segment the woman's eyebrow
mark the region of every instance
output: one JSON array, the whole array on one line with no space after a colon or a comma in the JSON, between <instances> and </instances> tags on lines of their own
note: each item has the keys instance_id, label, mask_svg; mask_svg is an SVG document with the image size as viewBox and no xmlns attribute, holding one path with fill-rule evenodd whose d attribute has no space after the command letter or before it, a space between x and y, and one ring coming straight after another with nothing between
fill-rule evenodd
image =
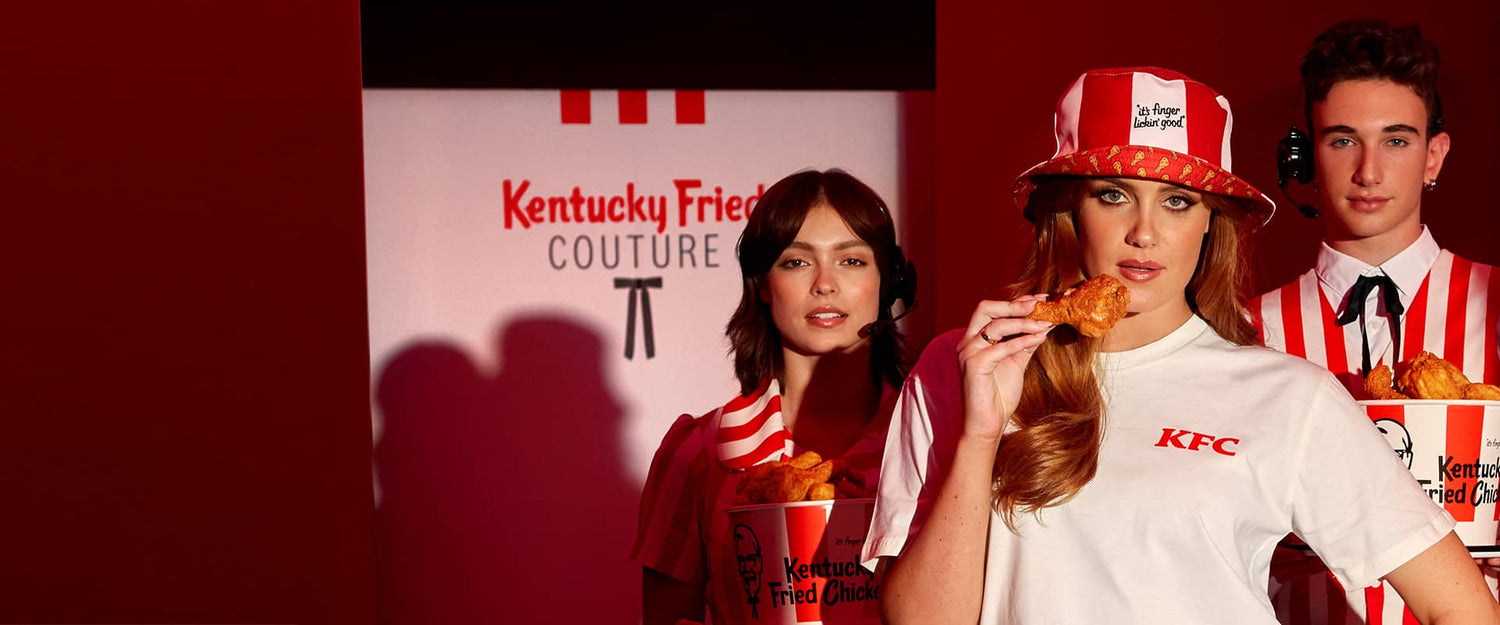
<instances>
[{"instance_id":1,"label":"woman's eyebrow","mask_svg":"<svg viewBox=\"0 0 1500 625\"><path fill-rule=\"evenodd\" d=\"M841 241L835 244L833 249L840 251L856 247L864 247L874 249L868 243L858 238L854 238ZM816 250L813 245L804 241L796 240L786 246L788 250L794 248L811 252Z\"/></svg>"},{"instance_id":2,"label":"woman's eyebrow","mask_svg":"<svg viewBox=\"0 0 1500 625\"><path fill-rule=\"evenodd\" d=\"M857 247L863 247L873 249L867 242L857 238L843 241L839 243L835 246L835 249L840 251Z\"/></svg>"}]
</instances>

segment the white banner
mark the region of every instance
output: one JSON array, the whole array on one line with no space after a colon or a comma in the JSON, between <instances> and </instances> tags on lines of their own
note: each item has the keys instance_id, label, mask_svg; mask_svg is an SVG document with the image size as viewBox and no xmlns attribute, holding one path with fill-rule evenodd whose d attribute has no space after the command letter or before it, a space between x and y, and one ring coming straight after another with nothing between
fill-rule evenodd
<instances>
[{"instance_id":1,"label":"white banner","mask_svg":"<svg viewBox=\"0 0 1500 625\"><path fill-rule=\"evenodd\" d=\"M510 91L366 90L365 99L366 198L381 610L383 622L553 622L635 623L639 614L639 571L625 559L634 536L639 495L653 452L676 415L708 411L737 392L723 330L742 290L734 247L745 219L764 188L797 169L841 167L872 186L899 212L897 92Z\"/></svg>"}]
</instances>

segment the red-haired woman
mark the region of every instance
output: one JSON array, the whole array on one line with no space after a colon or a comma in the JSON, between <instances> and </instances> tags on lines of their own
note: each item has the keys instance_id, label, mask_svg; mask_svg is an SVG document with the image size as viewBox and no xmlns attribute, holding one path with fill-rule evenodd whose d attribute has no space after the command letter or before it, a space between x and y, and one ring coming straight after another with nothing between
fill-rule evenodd
<instances>
[{"instance_id":1,"label":"red-haired woman","mask_svg":"<svg viewBox=\"0 0 1500 625\"><path fill-rule=\"evenodd\" d=\"M882 609L890 623L1276 623L1266 590L1272 549L1291 530L1307 541L1348 588L1387 578L1424 622L1494 622L1496 607L1446 514L1431 501L1340 384L1321 367L1260 347L1246 312L1246 236L1275 210L1269 200L1230 172L1228 102L1204 84L1159 67L1087 71L1061 98L1057 111L1058 154L1021 175L1014 192L1036 235L1011 300L980 302L967 328L935 338L911 374L892 422L875 516L864 554L867 563L887 559ZM1099 339L1028 318L1041 293L1054 293L1100 274L1123 281L1131 293L1127 316Z\"/></svg>"}]
</instances>

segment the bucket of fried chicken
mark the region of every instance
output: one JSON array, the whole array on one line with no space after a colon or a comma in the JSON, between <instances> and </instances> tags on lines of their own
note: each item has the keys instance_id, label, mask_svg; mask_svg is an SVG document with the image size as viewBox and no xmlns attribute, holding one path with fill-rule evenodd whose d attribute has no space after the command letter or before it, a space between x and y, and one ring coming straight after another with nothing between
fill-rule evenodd
<instances>
[{"instance_id":1,"label":"bucket of fried chicken","mask_svg":"<svg viewBox=\"0 0 1500 625\"><path fill-rule=\"evenodd\" d=\"M872 490L840 460L823 461L810 451L785 462L770 462L750 468L737 487L736 505L728 510L729 529L726 549L734 549L733 557L724 560L736 563L740 589L729 596L742 609L729 611L731 624L859 624L879 622L880 583L858 561L875 505Z\"/></svg>"},{"instance_id":2,"label":"bucket of fried chicken","mask_svg":"<svg viewBox=\"0 0 1500 625\"><path fill-rule=\"evenodd\" d=\"M1396 365L1393 369L1383 364L1373 369L1365 384L1374 400L1358 402L1431 497L1458 521L1456 532L1475 554L1494 551L1500 519L1500 420L1500 387L1470 382L1458 367L1425 351Z\"/></svg>"},{"instance_id":3,"label":"bucket of fried chicken","mask_svg":"<svg viewBox=\"0 0 1500 625\"><path fill-rule=\"evenodd\" d=\"M1375 399L1359 402L1369 417L1429 495L1457 521L1455 532L1476 558L1500 556L1496 546L1500 520L1500 410L1500 387L1469 381L1460 368L1426 351L1391 368L1383 363L1372 370L1366 380L1366 391ZM1379 605L1372 601L1366 607L1381 613L1369 615L1370 622L1405 622L1408 613L1400 596L1384 582L1365 590L1367 597L1376 592L1381 598ZM1486 577L1492 596L1497 592L1496 579Z\"/></svg>"}]
</instances>

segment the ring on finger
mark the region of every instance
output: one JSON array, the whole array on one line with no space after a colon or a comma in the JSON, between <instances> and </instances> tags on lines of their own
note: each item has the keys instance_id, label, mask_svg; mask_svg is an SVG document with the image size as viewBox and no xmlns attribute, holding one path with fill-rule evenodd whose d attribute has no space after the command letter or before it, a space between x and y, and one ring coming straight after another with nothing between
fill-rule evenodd
<instances>
[{"instance_id":1,"label":"ring on finger","mask_svg":"<svg viewBox=\"0 0 1500 625\"><path fill-rule=\"evenodd\" d=\"M981 338L989 344L994 345L1000 342L1000 339L996 339L989 337L982 328L979 333L980 338Z\"/></svg>"}]
</instances>

